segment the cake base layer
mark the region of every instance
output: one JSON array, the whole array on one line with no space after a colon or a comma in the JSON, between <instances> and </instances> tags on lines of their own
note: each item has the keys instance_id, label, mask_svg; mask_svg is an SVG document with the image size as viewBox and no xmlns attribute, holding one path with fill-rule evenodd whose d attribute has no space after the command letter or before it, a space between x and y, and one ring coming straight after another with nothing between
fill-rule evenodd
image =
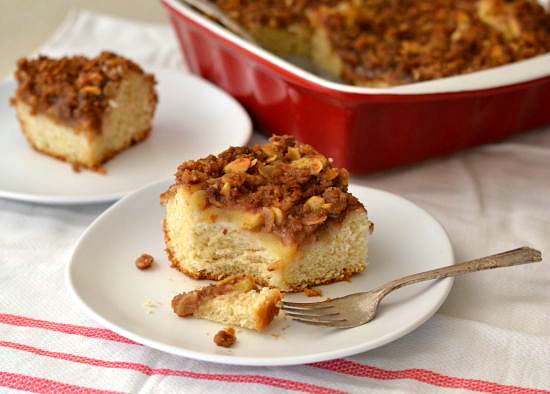
<instances>
[{"instance_id":1,"label":"cake base layer","mask_svg":"<svg viewBox=\"0 0 550 394\"><path fill-rule=\"evenodd\" d=\"M196 205L192 194L181 187L166 204L166 216L164 222L164 237L167 246L166 250L173 266L192 278L218 280L231 275L252 275L258 283L285 291L300 291L307 287L343 280L366 269L367 239L370 227L365 210L350 211L342 223L329 226L319 234L318 239L301 245L284 245L275 235L246 229L247 213L214 208L202 209Z\"/></svg>"},{"instance_id":2,"label":"cake base layer","mask_svg":"<svg viewBox=\"0 0 550 394\"><path fill-rule=\"evenodd\" d=\"M46 114L41 113L33 114L29 105L19 99L15 105L16 113L24 135L32 147L37 151L73 164L94 170L100 170L103 163L129 147L146 139L151 131L151 121L156 105L150 100L152 86L142 77L138 75L129 75L120 85L118 92L111 101L109 109L104 114L100 133L85 128L77 129L51 118Z\"/></svg>"}]
</instances>

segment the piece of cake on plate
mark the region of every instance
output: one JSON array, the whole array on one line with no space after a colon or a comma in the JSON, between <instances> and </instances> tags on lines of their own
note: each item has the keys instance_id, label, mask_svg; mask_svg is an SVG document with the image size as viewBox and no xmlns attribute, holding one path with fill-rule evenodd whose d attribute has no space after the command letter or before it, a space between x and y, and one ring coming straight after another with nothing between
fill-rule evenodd
<instances>
[{"instance_id":1,"label":"piece of cake on plate","mask_svg":"<svg viewBox=\"0 0 550 394\"><path fill-rule=\"evenodd\" d=\"M238 326L259 331L264 330L278 314L279 310L278 303L282 298L279 290L266 288L258 289L255 284L254 278L250 276L230 276L220 282L188 292L177 295L172 299L172 308L179 317L195 317L215 321L220 323Z\"/></svg>"},{"instance_id":2,"label":"piece of cake on plate","mask_svg":"<svg viewBox=\"0 0 550 394\"><path fill-rule=\"evenodd\" d=\"M335 168L329 160L308 145L300 143L290 136L273 136L268 143L262 146L230 148L217 156L212 155L200 160L186 162L179 166L175 183L160 198L166 209L164 232L166 250L172 265L193 278L218 280L231 275L252 275L259 284L287 291L299 291L307 287L342 280L365 270L367 263L367 235L372 228L365 207L347 191L349 174L345 169Z\"/></svg>"},{"instance_id":3,"label":"piece of cake on plate","mask_svg":"<svg viewBox=\"0 0 550 394\"><path fill-rule=\"evenodd\" d=\"M154 75L145 73L136 63L110 52L103 52L93 59L82 56L66 57L55 59L41 56L33 60L23 59L19 60L15 76L18 82L18 88L12 100L23 132L32 147L38 151L73 164L75 168L84 167L100 171L103 163L130 146L147 138L151 130L151 125L157 102Z\"/></svg>"}]
</instances>

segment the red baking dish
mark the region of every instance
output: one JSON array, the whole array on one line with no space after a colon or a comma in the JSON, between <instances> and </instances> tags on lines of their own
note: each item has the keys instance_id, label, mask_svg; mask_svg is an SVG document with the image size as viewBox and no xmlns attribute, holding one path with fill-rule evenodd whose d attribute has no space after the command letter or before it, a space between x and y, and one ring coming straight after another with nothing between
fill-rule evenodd
<instances>
[{"instance_id":1,"label":"red baking dish","mask_svg":"<svg viewBox=\"0 0 550 394\"><path fill-rule=\"evenodd\" d=\"M334 159L337 165L344 167L355 174L364 174L447 154L472 146L499 140L518 132L550 123L550 54L495 68L459 76L383 89L351 86L330 81L311 74L264 50L243 40L176 0L163 0L190 69L223 88L240 101L249 112L259 128L269 134L292 134Z\"/></svg>"}]
</instances>

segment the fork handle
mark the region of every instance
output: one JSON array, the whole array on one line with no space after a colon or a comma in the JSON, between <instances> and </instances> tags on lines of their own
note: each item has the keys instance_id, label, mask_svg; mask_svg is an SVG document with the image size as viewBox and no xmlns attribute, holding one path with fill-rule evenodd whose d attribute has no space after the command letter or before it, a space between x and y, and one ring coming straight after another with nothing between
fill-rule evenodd
<instances>
[{"instance_id":1,"label":"fork handle","mask_svg":"<svg viewBox=\"0 0 550 394\"><path fill-rule=\"evenodd\" d=\"M542 260L542 255L540 251L527 247L519 248L481 258L463 262L455 265L444 267L407 276L389 282L374 291L380 293L380 299L398 288L423 281L461 275L462 274L484 270L538 262Z\"/></svg>"}]
</instances>

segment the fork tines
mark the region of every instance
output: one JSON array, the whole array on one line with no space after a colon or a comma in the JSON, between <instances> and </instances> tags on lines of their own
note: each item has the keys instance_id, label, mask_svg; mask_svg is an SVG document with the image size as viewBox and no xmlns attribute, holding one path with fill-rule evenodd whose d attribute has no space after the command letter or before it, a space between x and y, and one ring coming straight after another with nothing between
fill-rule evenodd
<instances>
[{"instance_id":1,"label":"fork tines","mask_svg":"<svg viewBox=\"0 0 550 394\"><path fill-rule=\"evenodd\" d=\"M346 322L346 319L338 318L341 315L335 310L333 305L326 301L309 303L296 303L283 301L281 307L292 319L303 323L312 325L333 327Z\"/></svg>"}]
</instances>

